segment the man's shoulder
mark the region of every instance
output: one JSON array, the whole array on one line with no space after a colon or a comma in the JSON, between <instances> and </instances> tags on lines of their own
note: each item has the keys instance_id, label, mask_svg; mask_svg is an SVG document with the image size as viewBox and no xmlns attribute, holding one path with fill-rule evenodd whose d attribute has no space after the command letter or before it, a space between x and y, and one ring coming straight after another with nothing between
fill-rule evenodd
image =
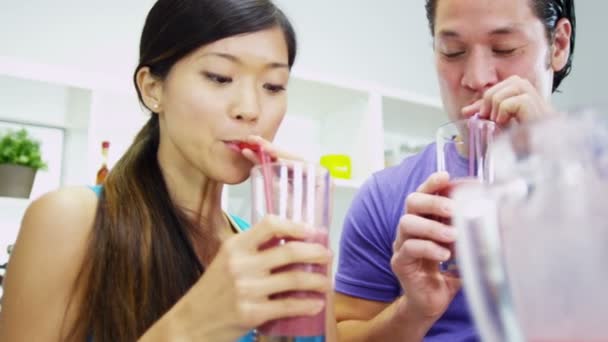
<instances>
[{"instance_id":1,"label":"man's shoulder","mask_svg":"<svg viewBox=\"0 0 608 342\"><path fill-rule=\"evenodd\" d=\"M372 176L368 178L359 191L351 205L349 215L356 216L358 221L373 222L375 226L381 226L391 232L403 211L406 197L428 178L430 174L434 172L436 166L435 149L433 143L417 154L403 160L400 164L377 171Z\"/></svg>"},{"instance_id":2,"label":"man's shoulder","mask_svg":"<svg viewBox=\"0 0 608 342\"><path fill-rule=\"evenodd\" d=\"M416 154L406 158L402 162L397 165L385 168L374 173L368 182L380 190L384 194L390 197L398 196L401 194L406 194L414 190L432 174L436 169L436 157L435 144L433 143L426 146L423 150Z\"/></svg>"}]
</instances>

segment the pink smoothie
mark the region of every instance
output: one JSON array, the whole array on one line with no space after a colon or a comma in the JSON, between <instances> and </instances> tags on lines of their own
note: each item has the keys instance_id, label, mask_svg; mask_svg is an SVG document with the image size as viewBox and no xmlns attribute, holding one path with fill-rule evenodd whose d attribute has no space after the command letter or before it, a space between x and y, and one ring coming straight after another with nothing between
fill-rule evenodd
<instances>
[{"instance_id":1,"label":"pink smoothie","mask_svg":"<svg viewBox=\"0 0 608 342\"><path fill-rule=\"evenodd\" d=\"M457 263L456 258L456 253L454 244L444 246L449 249L451 253L450 259L440 264L440 268L442 272L446 272L455 276L459 276L459 272ZM438 195L446 197L451 197L451 193L455 188L464 184L471 183L475 183L480 182L476 179L471 177L467 177L463 178L459 178L451 180L448 186L437 194ZM440 217L434 215L430 215L429 218L447 225L452 225L451 219Z\"/></svg>"},{"instance_id":2,"label":"pink smoothie","mask_svg":"<svg viewBox=\"0 0 608 342\"><path fill-rule=\"evenodd\" d=\"M270 336L279 336L294 337L299 336L303 337L310 336L323 336L325 333L325 308L321 312L314 316L304 316L300 317L286 318L268 322L258 329L261 335ZM297 270L327 274L327 266L316 265L312 264L292 264L273 271L273 272L279 272ZM306 291L291 291L278 294L272 296L270 299L291 297L294 298L306 298L325 299L325 295L316 292ZM326 229L318 229L318 233L315 234L310 238L304 241L318 244L328 247L328 235ZM270 248L279 244L280 239L273 239L266 244L263 248Z\"/></svg>"}]
</instances>

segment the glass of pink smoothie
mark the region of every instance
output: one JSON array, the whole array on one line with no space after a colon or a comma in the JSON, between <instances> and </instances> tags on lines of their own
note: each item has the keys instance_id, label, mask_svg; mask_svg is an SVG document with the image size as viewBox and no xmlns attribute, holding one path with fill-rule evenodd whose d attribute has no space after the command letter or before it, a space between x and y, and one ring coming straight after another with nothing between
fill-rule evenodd
<instances>
[{"instance_id":1,"label":"glass of pink smoothie","mask_svg":"<svg viewBox=\"0 0 608 342\"><path fill-rule=\"evenodd\" d=\"M436 143L437 171L447 172L450 176L450 187L438 194L449 198L453 189L465 183L476 182L491 184L494 179L494 162L489 152L495 138L499 132L498 126L492 121L480 119L475 116L468 119L463 119L447 123L439 127L436 132ZM452 253L450 259L439 264L440 271L459 277L456 255L454 245L448 246ZM452 225L451 220L436 218L436 220L448 225Z\"/></svg>"},{"instance_id":2,"label":"glass of pink smoothie","mask_svg":"<svg viewBox=\"0 0 608 342\"><path fill-rule=\"evenodd\" d=\"M317 164L293 161L280 161L278 162L255 166L251 173L252 195L252 223L254 224L267 215L274 215L284 219L300 222L317 229L305 242L321 244L328 247L328 231L330 216L331 182L328 170ZM315 316L296 317L281 319L268 322L259 328L258 332L263 341L324 341L325 329L325 309ZM327 274L327 267L316 264L292 264L272 271L281 272L297 270ZM320 293L303 291L292 291L272 295L270 299L287 297L325 299L325 295ZM280 244L288 243L290 239L276 238L267 242L262 248L271 248Z\"/></svg>"}]
</instances>

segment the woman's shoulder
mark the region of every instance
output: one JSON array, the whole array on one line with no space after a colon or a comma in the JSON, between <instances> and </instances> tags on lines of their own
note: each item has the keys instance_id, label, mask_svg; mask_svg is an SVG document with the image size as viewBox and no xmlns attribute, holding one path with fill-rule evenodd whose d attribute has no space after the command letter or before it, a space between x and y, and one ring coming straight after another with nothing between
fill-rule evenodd
<instances>
[{"instance_id":1,"label":"woman's shoulder","mask_svg":"<svg viewBox=\"0 0 608 342\"><path fill-rule=\"evenodd\" d=\"M90 234L93 226L97 204L97 195L88 187L73 187L58 190L48 193L33 201L27 209L9 262L2 308L5 317L4 328L0 339L19 336L21 340L46 340L56 338L65 317L69 323L73 317L72 307L65 315L74 282L79 272L86 254ZM39 329L30 329L36 325Z\"/></svg>"},{"instance_id":2,"label":"woman's shoulder","mask_svg":"<svg viewBox=\"0 0 608 342\"><path fill-rule=\"evenodd\" d=\"M60 258L66 256L68 263L76 255L83 253L94 223L98 200L97 194L87 187L66 187L45 194L31 203L27 209L22 220L21 228L15 246L15 250L22 248L28 251L27 255L34 257L38 254L60 249L54 257Z\"/></svg>"},{"instance_id":3,"label":"woman's shoulder","mask_svg":"<svg viewBox=\"0 0 608 342\"><path fill-rule=\"evenodd\" d=\"M74 267L83 260L78 258L84 254L89 236L93 228L98 200L97 195L88 187L68 187L50 192L33 201L26 210L14 249L16 255L20 254L24 257L34 259L48 258L48 261L53 261L59 265L63 263L70 268Z\"/></svg>"},{"instance_id":4,"label":"woman's shoulder","mask_svg":"<svg viewBox=\"0 0 608 342\"><path fill-rule=\"evenodd\" d=\"M92 227L97 207L98 197L96 193L91 187L78 186L62 188L45 194L31 203L26 210L23 221L23 228L31 226L36 227L48 227L43 229L55 228L53 233L61 233L56 229L63 230L70 230L74 229L78 231L87 230L82 228Z\"/></svg>"}]
</instances>

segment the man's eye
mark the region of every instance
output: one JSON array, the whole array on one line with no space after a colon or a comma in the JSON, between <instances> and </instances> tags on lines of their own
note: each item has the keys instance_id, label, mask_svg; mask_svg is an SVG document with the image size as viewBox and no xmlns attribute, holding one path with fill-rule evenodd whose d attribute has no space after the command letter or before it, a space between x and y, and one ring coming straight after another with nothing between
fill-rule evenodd
<instances>
[{"instance_id":1,"label":"man's eye","mask_svg":"<svg viewBox=\"0 0 608 342\"><path fill-rule=\"evenodd\" d=\"M448 52L441 53L447 58L456 58L460 56L464 55L465 52L463 51L459 51L457 52L452 52L446 53Z\"/></svg>"},{"instance_id":2,"label":"man's eye","mask_svg":"<svg viewBox=\"0 0 608 342\"><path fill-rule=\"evenodd\" d=\"M493 49L493 52L498 55L501 56L508 56L513 54L517 49L515 48L511 49Z\"/></svg>"}]
</instances>

